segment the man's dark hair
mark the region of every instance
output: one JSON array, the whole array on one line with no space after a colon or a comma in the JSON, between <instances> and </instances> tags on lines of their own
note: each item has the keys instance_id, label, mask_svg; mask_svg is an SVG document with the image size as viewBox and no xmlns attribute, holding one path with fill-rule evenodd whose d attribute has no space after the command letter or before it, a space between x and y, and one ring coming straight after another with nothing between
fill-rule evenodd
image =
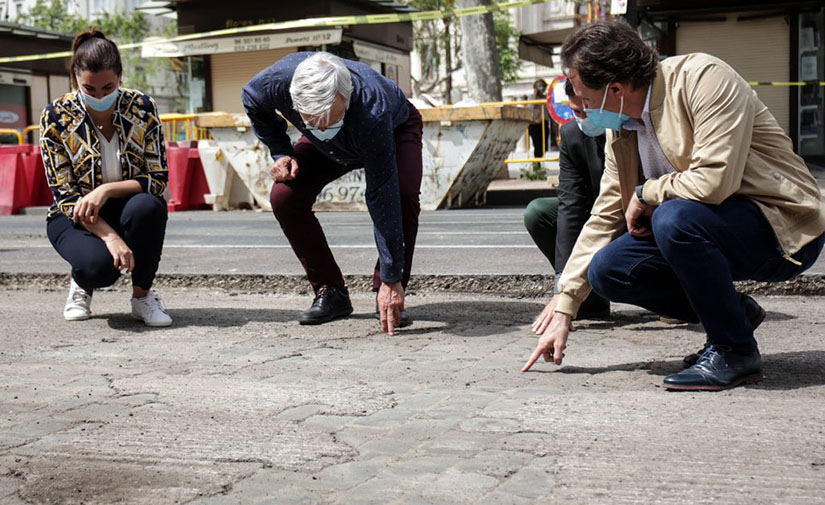
<instances>
[{"instance_id":1,"label":"man's dark hair","mask_svg":"<svg viewBox=\"0 0 825 505\"><path fill-rule=\"evenodd\" d=\"M568 97L576 97L575 91L573 87L572 81L570 79L566 79L565 81L564 88L565 92Z\"/></svg>"},{"instance_id":2,"label":"man's dark hair","mask_svg":"<svg viewBox=\"0 0 825 505\"><path fill-rule=\"evenodd\" d=\"M592 89L603 89L609 84L617 82L630 83L634 89L650 85L655 75L658 63L658 56L655 50L648 46L632 28L623 19L597 22L583 27L568 37L561 49L562 68L567 75L571 69L575 69L584 85Z\"/></svg>"}]
</instances>

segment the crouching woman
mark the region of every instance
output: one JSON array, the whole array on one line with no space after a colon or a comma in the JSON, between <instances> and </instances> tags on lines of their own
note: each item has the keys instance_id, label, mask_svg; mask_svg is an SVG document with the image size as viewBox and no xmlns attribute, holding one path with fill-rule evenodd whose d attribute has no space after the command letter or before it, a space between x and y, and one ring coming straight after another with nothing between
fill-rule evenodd
<instances>
[{"instance_id":1,"label":"crouching woman","mask_svg":"<svg viewBox=\"0 0 825 505\"><path fill-rule=\"evenodd\" d=\"M149 326L169 326L172 322L160 297L151 289L161 256L167 219L167 209L162 194L166 186L168 173L162 130L156 104L150 97L138 91L121 88L122 64L118 47L98 30L86 30L74 39L70 73L74 90L46 106L41 118L40 145L48 182L55 198L47 216L47 233L52 246L71 266L72 281L63 314L66 320L81 320L90 318L93 290L114 284L123 272L130 272L133 286L131 315Z\"/></svg>"}]
</instances>

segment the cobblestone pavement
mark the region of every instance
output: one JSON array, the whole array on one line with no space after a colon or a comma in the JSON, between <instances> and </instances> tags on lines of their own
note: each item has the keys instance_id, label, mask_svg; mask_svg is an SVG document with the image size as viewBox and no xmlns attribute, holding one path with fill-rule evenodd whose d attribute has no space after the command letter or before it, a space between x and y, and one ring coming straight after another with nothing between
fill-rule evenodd
<instances>
[{"instance_id":1,"label":"cobblestone pavement","mask_svg":"<svg viewBox=\"0 0 825 505\"><path fill-rule=\"evenodd\" d=\"M372 315L373 299L368 293L354 295L355 316L320 327L299 327L294 316L310 302L305 296L248 294L204 289L164 289L175 326L150 330L128 317L128 293L122 289L96 292L92 320L69 324L60 317L65 291L30 288L0 290L3 318L0 340L0 504L101 504L455 504L519 504L526 503L615 504L810 504L825 503L825 302L817 297L760 297L769 314L758 333L765 364L763 383L719 393L668 393L660 386L663 376L679 369L680 357L700 346L704 337L699 326L664 324L651 314L626 306L616 306L613 321L582 322L570 342L564 367L540 362L532 373L518 372L536 342L528 327L545 300L454 294L410 295L407 306L416 323L393 338L381 334Z\"/></svg>"}]
</instances>

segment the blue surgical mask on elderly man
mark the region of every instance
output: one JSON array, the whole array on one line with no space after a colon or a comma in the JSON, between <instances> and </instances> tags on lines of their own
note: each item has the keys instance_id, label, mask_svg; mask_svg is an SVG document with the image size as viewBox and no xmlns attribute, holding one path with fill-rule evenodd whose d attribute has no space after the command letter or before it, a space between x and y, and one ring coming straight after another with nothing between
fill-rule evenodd
<instances>
[{"instance_id":1,"label":"blue surgical mask on elderly man","mask_svg":"<svg viewBox=\"0 0 825 505\"><path fill-rule=\"evenodd\" d=\"M119 89L116 89L111 93L99 99L85 93L86 92L81 91L81 95L87 106L98 112L104 112L109 110L112 106L119 95Z\"/></svg>"},{"instance_id":2,"label":"blue surgical mask on elderly man","mask_svg":"<svg viewBox=\"0 0 825 505\"><path fill-rule=\"evenodd\" d=\"M339 133L342 128L344 124L343 118L335 123L327 126L324 131L316 128L309 128L310 133L311 133L318 139L322 141L328 141L335 137Z\"/></svg>"},{"instance_id":3,"label":"blue surgical mask on elderly man","mask_svg":"<svg viewBox=\"0 0 825 505\"><path fill-rule=\"evenodd\" d=\"M623 95L621 98L620 112L604 111L604 106L606 101L607 93L609 86L606 86L605 91L600 109L584 109L593 126L605 129L609 128L618 131L622 128L623 125L632 118L623 113Z\"/></svg>"},{"instance_id":4,"label":"blue surgical mask on elderly man","mask_svg":"<svg viewBox=\"0 0 825 505\"><path fill-rule=\"evenodd\" d=\"M590 137L597 137L605 134L606 129L593 124L589 117L582 119L576 116L573 116L580 130L586 135Z\"/></svg>"}]
</instances>

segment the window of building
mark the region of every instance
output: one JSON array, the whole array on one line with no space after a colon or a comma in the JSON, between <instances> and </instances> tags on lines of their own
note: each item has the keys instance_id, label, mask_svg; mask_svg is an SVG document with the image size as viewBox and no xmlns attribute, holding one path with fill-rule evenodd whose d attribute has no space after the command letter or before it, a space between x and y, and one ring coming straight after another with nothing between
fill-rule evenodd
<instances>
[{"instance_id":1,"label":"window of building","mask_svg":"<svg viewBox=\"0 0 825 505\"><path fill-rule=\"evenodd\" d=\"M810 83L799 88L798 121L798 150L800 155L807 156L821 157L825 156L825 87L820 85L825 79L825 10L817 12L799 14L799 31L798 80Z\"/></svg>"},{"instance_id":2,"label":"window of building","mask_svg":"<svg viewBox=\"0 0 825 505\"><path fill-rule=\"evenodd\" d=\"M9 129L15 129L21 132L29 124L28 119L28 88L23 86L0 84L0 128ZM14 135L0 135L0 143L6 144L10 143L17 144L17 137Z\"/></svg>"}]
</instances>

